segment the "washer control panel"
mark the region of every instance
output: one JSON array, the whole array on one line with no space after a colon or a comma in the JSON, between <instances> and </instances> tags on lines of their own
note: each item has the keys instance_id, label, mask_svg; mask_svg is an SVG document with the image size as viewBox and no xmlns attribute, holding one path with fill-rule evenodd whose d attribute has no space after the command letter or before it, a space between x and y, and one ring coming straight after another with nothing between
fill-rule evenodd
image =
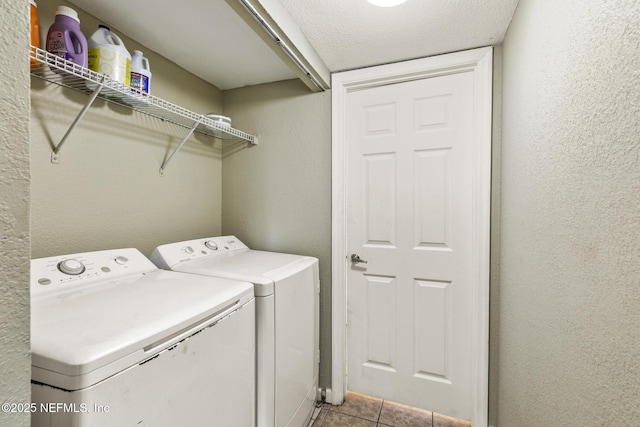
<instances>
[{"instance_id":1,"label":"washer control panel","mask_svg":"<svg viewBox=\"0 0 640 427\"><path fill-rule=\"evenodd\" d=\"M176 264L187 261L216 255L220 256L231 251L238 250L248 249L248 247L234 236L222 236L205 238L173 243L162 245L156 248L151 256L151 260L159 267L165 269L169 269Z\"/></svg>"},{"instance_id":2,"label":"washer control panel","mask_svg":"<svg viewBox=\"0 0 640 427\"><path fill-rule=\"evenodd\" d=\"M50 257L31 260L31 292L33 296L47 293L67 290L74 286L80 286L99 279L104 280L137 273L143 273L158 270L152 262L136 249L132 248L121 249L100 251Z\"/></svg>"}]
</instances>

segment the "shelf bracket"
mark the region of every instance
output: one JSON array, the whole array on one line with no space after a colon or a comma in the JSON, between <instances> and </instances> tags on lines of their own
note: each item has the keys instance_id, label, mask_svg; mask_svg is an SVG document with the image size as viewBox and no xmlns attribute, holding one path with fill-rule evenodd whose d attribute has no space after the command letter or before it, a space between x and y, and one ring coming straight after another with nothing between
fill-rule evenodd
<instances>
[{"instance_id":1,"label":"shelf bracket","mask_svg":"<svg viewBox=\"0 0 640 427\"><path fill-rule=\"evenodd\" d=\"M51 157L51 162L55 164L59 163L59 154L61 149L63 145L66 141L77 125L82 119L97 97L105 83L100 83L94 90L92 94L71 125L56 147L53 149Z\"/></svg>"},{"instance_id":2,"label":"shelf bracket","mask_svg":"<svg viewBox=\"0 0 640 427\"><path fill-rule=\"evenodd\" d=\"M164 171L174 156L183 146L186 142L188 138L192 135L197 127L201 122L200 118L192 126L187 134L182 141L173 151L169 156L163 163L159 170L160 176L164 176Z\"/></svg>"}]
</instances>

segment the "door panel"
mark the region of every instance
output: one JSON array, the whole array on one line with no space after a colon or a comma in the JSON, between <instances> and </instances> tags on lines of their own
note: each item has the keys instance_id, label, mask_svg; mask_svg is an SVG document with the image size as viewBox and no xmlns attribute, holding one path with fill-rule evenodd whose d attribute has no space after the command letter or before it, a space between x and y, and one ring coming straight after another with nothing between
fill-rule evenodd
<instances>
[{"instance_id":1,"label":"door panel","mask_svg":"<svg viewBox=\"0 0 640 427\"><path fill-rule=\"evenodd\" d=\"M416 247L427 248L448 248L447 243L449 232L448 228L450 224L448 218L450 213L448 209L451 203L450 198L449 184L451 179L450 172L451 167L449 163L451 151L449 147L439 149L415 151L415 211L414 218L416 226L415 234L416 238Z\"/></svg>"},{"instance_id":2,"label":"door panel","mask_svg":"<svg viewBox=\"0 0 640 427\"><path fill-rule=\"evenodd\" d=\"M374 154L367 154L363 156L364 163L363 167L365 176L363 177L364 191L364 202L365 240L367 244L392 245L395 237L395 207L393 202L396 198L395 169L395 155L387 153Z\"/></svg>"},{"instance_id":3,"label":"door panel","mask_svg":"<svg viewBox=\"0 0 640 427\"><path fill-rule=\"evenodd\" d=\"M366 350L365 363L373 366L377 366L389 368L395 364L395 343L396 339L394 326L395 322L395 312L393 303L388 310L387 302L395 299L394 289L395 283L394 278L370 276L365 275L366 285L366 328L367 334L365 346Z\"/></svg>"},{"instance_id":4,"label":"door panel","mask_svg":"<svg viewBox=\"0 0 640 427\"><path fill-rule=\"evenodd\" d=\"M350 264L347 275L347 385L351 390L466 419L471 417L471 310L472 261L473 115L473 72L464 72L349 92L347 99L347 247L349 252L359 254L367 263Z\"/></svg>"},{"instance_id":5,"label":"door panel","mask_svg":"<svg viewBox=\"0 0 640 427\"><path fill-rule=\"evenodd\" d=\"M449 353L450 323L446 320L450 319L450 303L449 288L450 282L441 282L422 280L415 280L414 319L415 365L414 370L416 376L429 377L435 377L446 380L447 376L447 362Z\"/></svg>"}]
</instances>

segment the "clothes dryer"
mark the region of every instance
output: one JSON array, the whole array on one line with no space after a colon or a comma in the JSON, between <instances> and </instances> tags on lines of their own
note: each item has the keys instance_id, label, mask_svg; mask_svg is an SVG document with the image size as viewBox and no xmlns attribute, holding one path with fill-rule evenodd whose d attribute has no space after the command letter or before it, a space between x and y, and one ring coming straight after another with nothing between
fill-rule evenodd
<instances>
[{"instance_id":1,"label":"clothes dryer","mask_svg":"<svg viewBox=\"0 0 640 427\"><path fill-rule=\"evenodd\" d=\"M255 250L250 249L234 236L221 236L173 243L160 246L154 250L151 259L157 266L171 270L245 281L253 283L256 300L257 376L257 427L302 427L308 424L315 406L318 383L319 349L319 283L318 260L312 257Z\"/></svg>"},{"instance_id":2,"label":"clothes dryer","mask_svg":"<svg viewBox=\"0 0 640 427\"><path fill-rule=\"evenodd\" d=\"M32 427L70 426L83 427L144 426L148 427L201 426L209 425L250 427L255 425L255 303L252 283L160 270L136 249L119 249L37 259L31 260Z\"/></svg>"}]
</instances>

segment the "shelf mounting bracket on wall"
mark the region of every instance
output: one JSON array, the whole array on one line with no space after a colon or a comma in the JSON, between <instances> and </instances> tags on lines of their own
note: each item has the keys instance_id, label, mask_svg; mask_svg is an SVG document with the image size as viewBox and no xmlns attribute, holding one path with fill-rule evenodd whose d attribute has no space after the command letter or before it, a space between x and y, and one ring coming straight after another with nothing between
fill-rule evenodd
<instances>
[{"instance_id":1,"label":"shelf mounting bracket on wall","mask_svg":"<svg viewBox=\"0 0 640 427\"><path fill-rule=\"evenodd\" d=\"M190 129L189 131L182 141L165 160L159 170L160 176L164 176L164 171L172 159L175 154L181 149L186 142L188 138L192 135L197 127L201 122L200 120L197 120Z\"/></svg>"},{"instance_id":2,"label":"shelf mounting bracket on wall","mask_svg":"<svg viewBox=\"0 0 640 427\"><path fill-rule=\"evenodd\" d=\"M95 88L93 92L84 106L78 114L69 128L58 144L54 148L51 155L51 162L55 164L59 163L59 154L62 147L66 140L76 127L77 125L82 119L97 97L101 90L104 84L102 83Z\"/></svg>"}]
</instances>

